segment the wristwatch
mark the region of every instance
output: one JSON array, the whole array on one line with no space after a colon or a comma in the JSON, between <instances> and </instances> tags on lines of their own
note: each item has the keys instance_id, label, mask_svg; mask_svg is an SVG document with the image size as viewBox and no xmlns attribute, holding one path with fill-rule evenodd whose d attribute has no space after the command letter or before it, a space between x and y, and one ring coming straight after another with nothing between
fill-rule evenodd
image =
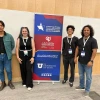
<instances>
[{"instance_id":1,"label":"wristwatch","mask_svg":"<svg viewBox=\"0 0 100 100\"><path fill-rule=\"evenodd\" d=\"M93 60L91 60L89 61L93 63Z\"/></svg>"}]
</instances>

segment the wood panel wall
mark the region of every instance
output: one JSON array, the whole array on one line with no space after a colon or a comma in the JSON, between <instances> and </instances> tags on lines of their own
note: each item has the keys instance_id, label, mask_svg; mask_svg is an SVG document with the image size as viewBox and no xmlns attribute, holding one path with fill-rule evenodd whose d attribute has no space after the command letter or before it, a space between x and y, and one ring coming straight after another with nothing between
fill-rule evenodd
<instances>
[{"instance_id":1,"label":"wood panel wall","mask_svg":"<svg viewBox=\"0 0 100 100\"><path fill-rule=\"evenodd\" d=\"M79 16L91 18L100 18L100 0L0 0L0 8L3 9L18 10L22 11L37 12L42 13L55 14L66 15L75 16ZM12 64L13 80L13 81L17 81L21 80L20 75L20 70L18 62L15 55L13 55ZM100 74L100 63L99 58L100 60L100 54L98 53L95 59L95 61L93 69L93 74ZM63 77L63 67L62 58L61 61L61 77ZM76 68L75 72L78 73L78 69L76 64Z\"/></svg>"},{"instance_id":2,"label":"wood panel wall","mask_svg":"<svg viewBox=\"0 0 100 100\"><path fill-rule=\"evenodd\" d=\"M0 0L0 7L1 9L5 9L18 10L23 11L38 12L43 13L56 14L67 15L76 16L89 17L100 18L100 11L99 13L100 7L100 0Z\"/></svg>"}]
</instances>

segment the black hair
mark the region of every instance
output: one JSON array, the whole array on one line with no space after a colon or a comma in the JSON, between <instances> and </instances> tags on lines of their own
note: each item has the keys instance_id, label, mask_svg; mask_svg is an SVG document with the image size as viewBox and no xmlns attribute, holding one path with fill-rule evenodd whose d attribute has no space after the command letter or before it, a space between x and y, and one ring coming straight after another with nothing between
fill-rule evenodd
<instances>
[{"instance_id":1,"label":"black hair","mask_svg":"<svg viewBox=\"0 0 100 100\"><path fill-rule=\"evenodd\" d=\"M5 26L5 24L1 19L0 22L1 23L4 28Z\"/></svg>"},{"instance_id":2,"label":"black hair","mask_svg":"<svg viewBox=\"0 0 100 100\"><path fill-rule=\"evenodd\" d=\"M72 25L68 25L66 28L66 30L67 32L69 28L72 28L73 32L75 29L76 28Z\"/></svg>"},{"instance_id":3,"label":"black hair","mask_svg":"<svg viewBox=\"0 0 100 100\"><path fill-rule=\"evenodd\" d=\"M85 25L82 30L81 33L82 37L84 37L84 30L87 26L90 30L90 37L93 37L94 35L94 30L92 26L90 25Z\"/></svg>"},{"instance_id":4,"label":"black hair","mask_svg":"<svg viewBox=\"0 0 100 100\"><path fill-rule=\"evenodd\" d=\"M20 38L22 37L22 30L25 29L28 31L28 37L31 37L30 34L28 27L21 27L19 36L17 37Z\"/></svg>"}]
</instances>

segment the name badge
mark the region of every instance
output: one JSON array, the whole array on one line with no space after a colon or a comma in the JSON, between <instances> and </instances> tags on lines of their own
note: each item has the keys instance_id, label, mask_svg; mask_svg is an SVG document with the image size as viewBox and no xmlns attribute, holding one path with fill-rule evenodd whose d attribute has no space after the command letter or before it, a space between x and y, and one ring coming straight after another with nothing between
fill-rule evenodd
<instances>
[{"instance_id":1,"label":"name badge","mask_svg":"<svg viewBox=\"0 0 100 100\"><path fill-rule=\"evenodd\" d=\"M84 57L85 55L85 51L81 51L81 56Z\"/></svg>"},{"instance_id":2,"label":"name badge","mask_svg":"<svg viewBox=\"0 0 100 100\"><path fill-rule=\"evenodd\" d=\"M68 52L70 54L72 54L72 49L69 49Z\"/></svg>"},{"instance_id":3,"label":"name badge","mask_svg":"<svg viewBox=\"0 0 100 100\"><path fill-rule=\"evenodd\" d=\"M28 55L28 51L26 50L24 50L24 55Z\"/></svg>"}]
</instances>

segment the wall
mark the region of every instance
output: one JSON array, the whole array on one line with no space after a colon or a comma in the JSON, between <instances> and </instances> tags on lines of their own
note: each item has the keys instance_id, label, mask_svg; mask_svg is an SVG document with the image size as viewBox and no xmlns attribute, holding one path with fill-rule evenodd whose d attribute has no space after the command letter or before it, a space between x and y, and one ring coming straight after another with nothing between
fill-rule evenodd
<instances>
[{"instance_id":1,"label":"wall","mask_svg":"<svg viewBox=\"0 0 100 100\"><path fill-rule=\"evenodd\" d=\"M100 7L100 0L0 0L0 8L3 9L18 10L23 11L38 12L43 13L56 14L67 15L74 16L78 16L92 18L100 18L100 11L99 13ZM12 63L13 77L13 81L17 81L21 80L20 76L20 72L19 65L18 63L15 55L13 55ZM100 66L99 58L100 60L100 54L98 53L95 59L95 61L93 69L93 74L100 74L100 69L99 64ZM61 61L61 77L63 77L63 67L62 58ZM77 74L78 70L77 66L76 64L76 69L75 71Z\"/></svg>"}]
</instances>

